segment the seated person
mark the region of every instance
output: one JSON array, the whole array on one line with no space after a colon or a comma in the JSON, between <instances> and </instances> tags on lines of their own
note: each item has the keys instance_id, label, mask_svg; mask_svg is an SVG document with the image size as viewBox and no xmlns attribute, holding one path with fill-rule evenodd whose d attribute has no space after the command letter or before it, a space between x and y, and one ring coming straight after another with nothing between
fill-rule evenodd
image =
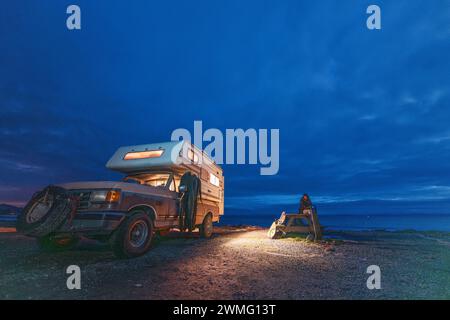
<instances>
[{"instance_id":1,"label":"seated person","mask_svg":"<svg viewBox=\"0 0 450 320\"><path fill-rule=\"evenodd\" d=\"M299 213L302 214L306 214L311 215L313 206L309 196L305 193L300 200Z\"/></svg>"}]
</instances>

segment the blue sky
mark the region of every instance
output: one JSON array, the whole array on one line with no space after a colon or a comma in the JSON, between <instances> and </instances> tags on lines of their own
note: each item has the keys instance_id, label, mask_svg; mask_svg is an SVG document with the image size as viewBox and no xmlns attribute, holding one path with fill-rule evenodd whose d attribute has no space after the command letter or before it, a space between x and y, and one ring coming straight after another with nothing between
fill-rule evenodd
<instances>
[{"instance_id":1,"label":"blue sky","mask_svg":"<svg viewBox=\"0 0 450 320\"><path fill-rule=\"evenodd\" d=\"M450 209L450 3L446 1L201 1L173 1L161 3L146 1L17 1L2 4L0 18L0 202L20 204L27 201L34 191L46 185L65 181L119 179L118 175L107 171L104 165L118 146L170 140L171 131L180 127L193 130L193 120L202 120L204 128L280 128L280 170L277 176L260 176L258 166L225 165L227 207L229 211L295 208L299 194L308 191L316 202L329 205L350 202L363 205L379 199L380 210L400 207L409 212L417 201L426 213ZM82 31L68 31L65 25L66 7L74 2L82 9ZM366 27L366 7L377 3L382 9L382 31L369 31Z\"/></svg>"}]
</instances>

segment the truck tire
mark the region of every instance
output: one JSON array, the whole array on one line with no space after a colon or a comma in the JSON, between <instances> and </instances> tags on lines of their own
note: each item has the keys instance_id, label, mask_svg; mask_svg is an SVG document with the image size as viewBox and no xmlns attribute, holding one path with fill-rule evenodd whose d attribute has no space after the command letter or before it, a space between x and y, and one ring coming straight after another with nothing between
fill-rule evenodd
<instances>
[{"instance_id":1,"label":"truck tire","mask_svg":"<svg viewBox=\"0 0 450 320\"><path fill-rule=\"evenodd\" d=\"M80 239L79 238L74 236L70 236L62 238L54 237L53 235L49 235L43 237L37 238L38 244L42 250L51 252L67 250L71 249L77 245Z\"/></svg>"},{"instance_id":2,"label":"truck tire","mask_svg":"<svg viewBox=\"0 0 450 320\"><path fill-rule=\"evenodd\" d=\"M203 238L210 238L212 235L213 231L213 227L212 218L211 214L207 214L204 219L199 229L200 231L200 236Z\"/></svg>"},{"instance_id":3,"label":"truck tire","mask_svg":"<svg viewBox=\"0 0 450 320\"><path fill-rule=\"evenodd\" d=\"M18 218L16 227L17 231L25 235L35 237L43 237L49 235L62 225L71 214L77 202L73 200L64 188L53 186L49 186L41 191L36 193L27 204Z\"/></svg>"},{"instance_id":4,"label":"truck tire","mask_svg":"<svg viewBox=\"0 0 450 320\"><path fill-rule=\"evenodd\" d=\"M110 239L110 243L115 256L119 258L131 258L143 255L150 250L154 234L154 228L152 219L142 210L137 210L132 212L130 216L125 220L113 234Z\"/></svg>"}]
</instances>

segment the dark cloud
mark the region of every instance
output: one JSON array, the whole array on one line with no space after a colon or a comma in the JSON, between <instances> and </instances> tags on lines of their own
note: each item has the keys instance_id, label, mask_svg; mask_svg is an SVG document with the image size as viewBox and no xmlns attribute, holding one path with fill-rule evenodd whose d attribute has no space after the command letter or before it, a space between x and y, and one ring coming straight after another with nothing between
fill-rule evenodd
<instances>
[{"instance_id":1,"label":"dark cloud","mask_svg":"<svg viewBox=\"0 0 450 320\"><path fill-rule=\"evenodd\" d=\"M145 1L138 2L80 1L83 16L81 32L69 32L65 27L65 6L60 4L19 1L3 5L0 17L0 202L23 202L40 186L61 181L93 179L118 179L118 175L106 171L104 165L117 146L168 140L173 129L180 127L192 129L194 120L202 120L205 128L280 128L280 170L277 176L259 176L259 167L225 165L227 204L228 208L287 206L295 204L297 195L307 191L324 204L351 201L354 206L366 204L365 200L394 201L410 209L407 201L426 201L432 211L450 196L450 111L449 8L445 0L426 3L406 1L382 2L382 31L370 31L365 28L365 10L370 2L338 1L299 2L295 1L244 2L231 0L221 4L205 1L193 5L182 2L155 5Z\"/></svg>"}]
</instances>

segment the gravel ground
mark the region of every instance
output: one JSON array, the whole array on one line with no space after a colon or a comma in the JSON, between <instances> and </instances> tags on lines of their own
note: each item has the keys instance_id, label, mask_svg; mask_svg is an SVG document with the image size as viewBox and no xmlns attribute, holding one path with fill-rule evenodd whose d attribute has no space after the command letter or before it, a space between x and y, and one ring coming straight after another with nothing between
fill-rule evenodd
<instances>
[{"instance_id":1,"label":"gravel ground","mask_svg":"<svg viewBox=\"0 0 450 320\"><path fill-rule=\"evenodd\" d=\"M76 248L70 251L54 253L40 252L34 240L14 233L0 233L0 299L450 299L450 233L388 232L327 232L329 240L319 243L309 243L296 236L279 240L271 240L266 237L266 230L246 227L216 227L213 239L200 239L196 236L174 232L167 237L155 241L154 248L145 256L130 260L116 260L107 246L90 241L84 241ZM73 264L81 267L81 290L68 290L66 286L66 267ZM381 290L370 290L366 288L367 267L374 264L381 267Z\"/></svg>"}]
</instances>

